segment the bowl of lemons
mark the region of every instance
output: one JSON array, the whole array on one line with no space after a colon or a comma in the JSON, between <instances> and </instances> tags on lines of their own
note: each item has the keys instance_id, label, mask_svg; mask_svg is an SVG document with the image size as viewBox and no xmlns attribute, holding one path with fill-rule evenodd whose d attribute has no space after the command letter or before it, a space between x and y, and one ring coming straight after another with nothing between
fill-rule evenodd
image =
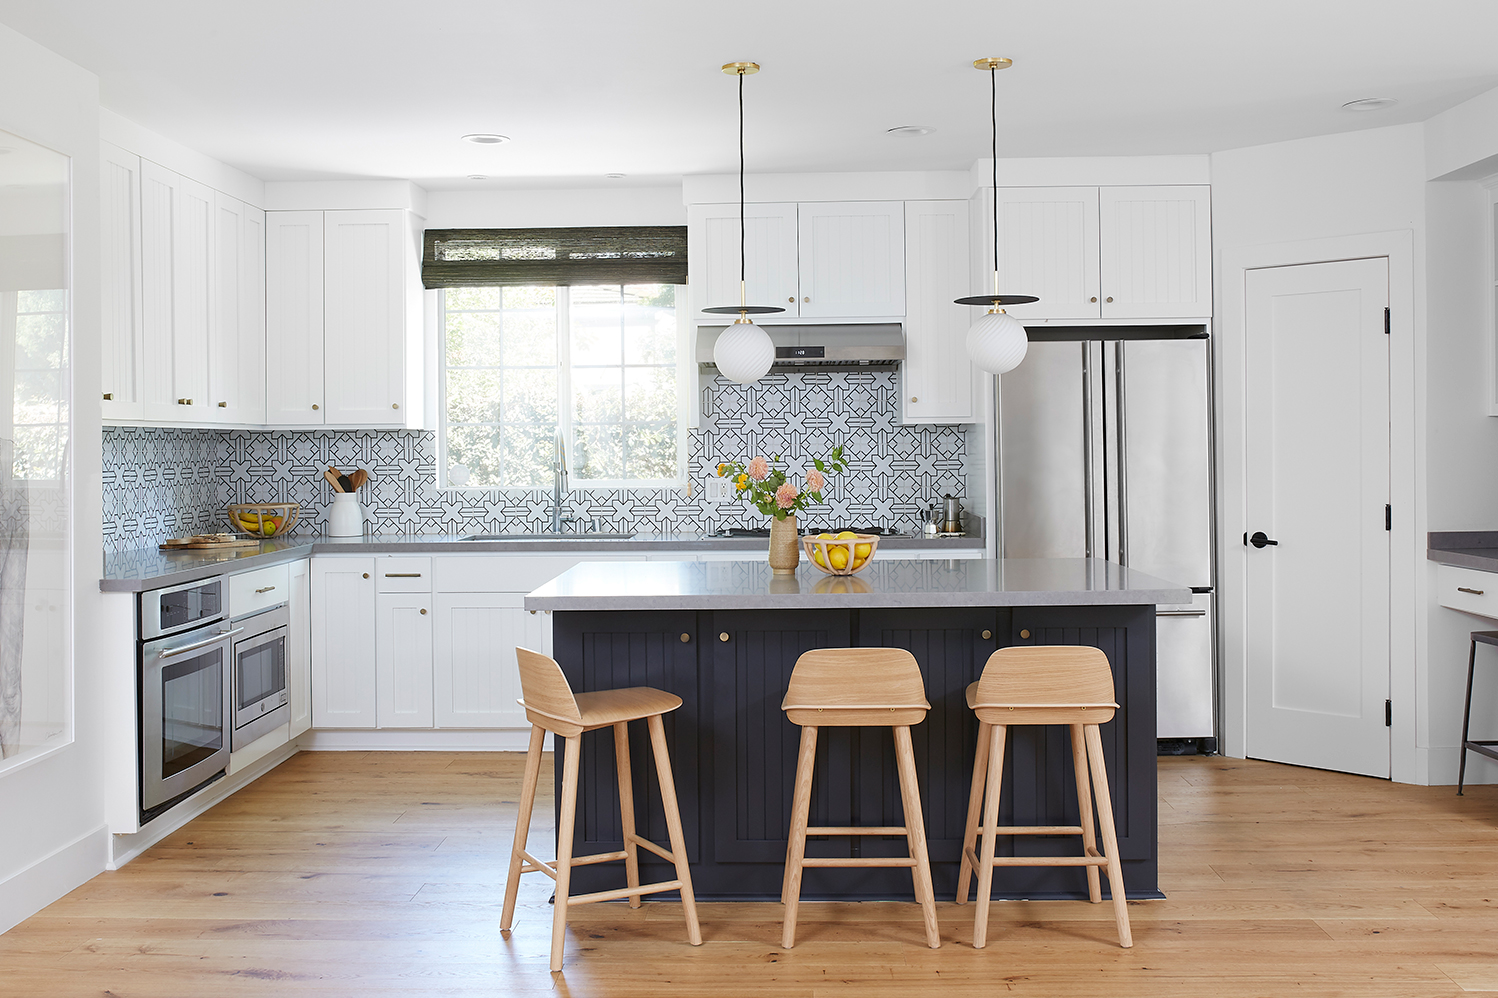
<instances>
[{"instance_id":1,"label":"bowl of lemons","mask_svg":"<svg viewBox=\"0 0 1498 998\"><path fill-rule=\"evenodd\" d=\"M829 575L844 576L852 575L862 570L872 558L878 546L879 535L861 534L851 531L843 531L836 534L826 532L816 535L806 535L802 537L803 548L814 565Z\"/></svg>"},{"instance_id":2,"label":"bowl of lemons","mask_svg":"<svg viewBox=\"0 0 1498 998\"><path fill-rule=\"evenodd\" d=\"M299 519L299 503L259 503L255 504L230 504L227 509L227 518L235 528L254 537L272 537L289 532Z\"/></svg>"}]
</instances>

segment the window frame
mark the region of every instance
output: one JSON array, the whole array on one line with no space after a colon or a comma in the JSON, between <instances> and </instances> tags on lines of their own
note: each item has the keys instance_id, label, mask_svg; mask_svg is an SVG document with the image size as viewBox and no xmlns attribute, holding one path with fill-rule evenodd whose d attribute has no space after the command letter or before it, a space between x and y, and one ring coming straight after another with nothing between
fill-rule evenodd
<instances>
[{"instance_id":1,"label":"window frame","mask_svg":"<svg viewBox=\"0 0 1498 998\"><path fill-rule=\"evenodd\" d=\"M687 302L687 284L675 285L676 353L676 477L660 479L582 479L577 476L571 459L575 450L573 424L570 305L572 285L532 285L556 289L558 402L557 425L565 442L568 466L567 491L604 490L642 491L688 489L690 477L688 448L692 395L696 388L692 374L689 350L690 314ZM446 493L486 493L521 494L549 490L550 486L456 485L448 480L448 435L447 288L436 289L438 392L437 411L437 490ZM618 288L632 285L585 285Z\"/></svg>"}]
</instances>

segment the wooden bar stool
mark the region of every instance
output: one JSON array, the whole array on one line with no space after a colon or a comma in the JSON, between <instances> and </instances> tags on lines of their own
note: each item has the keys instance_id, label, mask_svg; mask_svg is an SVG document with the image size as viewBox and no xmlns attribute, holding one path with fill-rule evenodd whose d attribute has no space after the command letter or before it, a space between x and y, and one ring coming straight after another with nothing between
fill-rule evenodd
<instances>
[{"instance_id":1,"label":"wooden bar stool","mask_svg":"<svg viewBox=\"0 0 1498 998\"><path fill-rule=\"evenodd\" d=\"M1475 631L1470 634L1469 662L1461 738L1461 756L1459 767L1458 795L1464 795L1464 779L1468 752L1475 752L1488 758L1498 760L1498 740L1469 740L1470 715L1476 651L1479 643L1498 646L1498 631Z\"/></svg>"},{"instance_id":2,"label":"wooden bar stool","mask_svg":"<svg viewBox=\"0 0 1498 998\"><path fill-rule=\"evenodd\" d=\"M556 660L523 648L516 648L524 705L532 727L519 811L502 913L501 930L509 930L512 925L520 874L540 871L556 880L550 970L561 971L568 907L627 896L631 907L639 908L643 894L679 889L691 945L702 943L662 717L682 705L680 697L648 686L574 694ZM613 727L624 848L618 852L572 856L578 790L582 732ZM636 834L628 743L628 722L646 718L658 774L671 848L670 852ZM566 739L556 861L552 865L531 855L525 848L539 778L544 734L548 731ZM624 860L627 887L575 896L569 894L572 867L619 860ZM642 885L639 881L638 850L640 846L675 864L676 880Z\"/></svg>"},{"instance_id":3,"label":"wooden bar stool","mask_svg":"<svg viewBox=\"0 0 1498 998\"><path fill-rule=\"evenodd\" d=\"M909 726L923 722L930 705L925 696L923 679L914 656L902 649L870 648L815 649L800 655L793 669L782 706L789 720L802 728L782 897L786 906L782 943L786 950L794 946L803 868L810 867L911 867L915 897L922 907L928 946L938 949L940 942L924 825ZM808 827L818 728L822 727L887 726L893 729L905 824L899 827ZM909 857L806 858L805 849L807 835L850 836L854 835L907 836Z\"/></svg>"},{"instance_id":4,"label":"wooden bar stool","mask_svg":"<svg viewBox=\"0 0 1498 998\"><path fill-rule=\"evenodd\" d=\"M979 680L967 688L966 699L980 721L956 900L965 904L972 872L978 870L978 890L973 947L985 947L994 866L1086 866L1090 901L1101 903L1098 866L1106 866L1121 947L1133 946L1099 725L1112 719L1116 708L1113 679L1106 655L1098 648L1066 646L1000 648L991 655ZM1079 826L999 826L998 816L1007 727L1021 725L1067 724L1070 729L1080 822ZM1051 857L996 857L997 835L1081 835L1083 855ZM1093 822L1092 796L1095 795L1106 855L1098 853ZM976 836L982 830L982 852L975 853Z\"/></svg>"}]
</instances>

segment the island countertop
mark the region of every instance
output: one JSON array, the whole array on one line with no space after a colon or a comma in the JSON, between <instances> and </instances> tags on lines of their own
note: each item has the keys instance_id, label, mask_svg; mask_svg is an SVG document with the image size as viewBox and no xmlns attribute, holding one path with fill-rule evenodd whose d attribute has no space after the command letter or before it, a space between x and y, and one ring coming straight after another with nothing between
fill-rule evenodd
<instances>
[{"instance_id":1,"label":"island countertop","mask_svg":"<svg viewBox=\"0 0 1498 998\"><path fill-rule=\"evenodd\" d=\"M774 576L767 562L587 562L577 565L524 597L527 610L709 610L913 607L1094 606L1187 603L1191 598L1190 588L1098 559L903 560L878 558L857 576L827 576L805 561L794 576Z\"/></svg>"}]
</instances>

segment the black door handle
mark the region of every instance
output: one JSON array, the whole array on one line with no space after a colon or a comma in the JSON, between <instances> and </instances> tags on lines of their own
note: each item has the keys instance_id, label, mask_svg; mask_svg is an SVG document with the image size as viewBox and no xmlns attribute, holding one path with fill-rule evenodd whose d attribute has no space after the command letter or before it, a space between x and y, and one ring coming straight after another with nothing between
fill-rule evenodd
<instances>
[{"instance_id":1,"label":"black door handle","mask_svg":"<svg viewBox=\"0 0 1498 998\"><path fill-rule=\"evenodd\" d=\"M1245 544L1251 544L1256 548L1261 548L1271 545L1278 545L1279 541L1269 539L1265 533L1261 531L1257 531L1250 536L1245 534Z\"/></svg>"}]
</instances>

